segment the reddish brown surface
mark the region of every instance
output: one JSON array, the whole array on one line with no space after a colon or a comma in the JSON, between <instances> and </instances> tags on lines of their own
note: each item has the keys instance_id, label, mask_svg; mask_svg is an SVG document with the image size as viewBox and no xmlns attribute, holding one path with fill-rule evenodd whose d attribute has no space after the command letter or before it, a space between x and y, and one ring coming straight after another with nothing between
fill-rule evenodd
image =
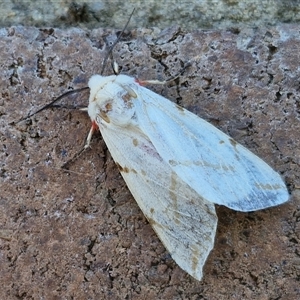
<instances>
[{"instance_id":1,"label":"reddish brown surface","mask_svg":"<svg viewBox=\"0 0 300 300\"><path fill-rule=\"evenodd\" d=\"M76 29L66 31L16 27L1 30L0 49L1 76L0 83L2 96L0 102L1 141L0 250L0 299L292 299L300 299L300 213L299 186L300 128L299 81L300 41L297 27L289 26L254 32L245 30L238 34L218 31L186 33L170 30L155 42L154 33L149 30L138 30L128 40L117 45L114 55L124 73L136 76L141 79L165 79L178 73L184 63L199 56L177 81L150 88L208 120L256 153L283 175L292 193L291 201L283 206L254 213L240 213L221 207L217 208L219 223L215 246L206 264L203 281L199 283L177 267L154 233L127 189L99 133L93 140L92 147L69 164L69 173L60 168L81 149L91 124L85 112L65 109L48 109L20 123L15 122L37 110L68 89L85 86L90 76L100 71L104 53L103 29L86 32ZM75 100L87 105L88 94L81 94Z\"/></svg>"}]
</instances>

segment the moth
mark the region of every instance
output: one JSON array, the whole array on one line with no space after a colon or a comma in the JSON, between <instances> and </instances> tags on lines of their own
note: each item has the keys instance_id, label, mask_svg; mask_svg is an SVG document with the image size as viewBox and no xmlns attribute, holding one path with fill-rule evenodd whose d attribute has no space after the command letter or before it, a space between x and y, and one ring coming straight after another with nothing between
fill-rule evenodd
<instances>
[{"instance_id":1,"label":"moth","mask_svg":"<svg viewBox=\"0 0 300 300\"><path fill-rule=\"evenodd\" d=\"M85 148L89 147L94 131L99 129L105 142L129 189L154 230L176 263L185 271L197 280L201 280L203 273L203 267L208 256L213 247L217 225L217 218L214 204L224 205L232 209L245 212L263 209L278 205L288 201L289 193L280 175L261 159L214 126L185 109L144 87L148 83L156 83L156 81L141 81L119 73L114 75L109 76L95 75L90 78L88 86L65 93L27 118L49 107L62 98L72 93L90 89L89 103L87 108L92 124L86 143ZM129 19L120 36L128 25ZM118 42L119 37L110 49ZM104 67L108 56L103 62Z\"/></svg>"},{"instance_id":2,"label":"moth","mask_svg":"<svg viewBox=\"0 0 300 300\"><path fill-rule=\"evenodd\" d=\"M92 122L92 126L87 139L86 147L89 146L93 132L98 128L128 187L136 201L156 233L176 263L185 271L197 280L201 280L205 262L214 244L217 224L217 218L214 204L224 205L232 209L245 212L258 210L278 205L287 201L290 195L280 175L261 159L214 126L185 109L144 87L145 83L128 76L120 74L108 76L94 75L89 79L90 96L87 110Z\"/></svg>"}]
</instances>

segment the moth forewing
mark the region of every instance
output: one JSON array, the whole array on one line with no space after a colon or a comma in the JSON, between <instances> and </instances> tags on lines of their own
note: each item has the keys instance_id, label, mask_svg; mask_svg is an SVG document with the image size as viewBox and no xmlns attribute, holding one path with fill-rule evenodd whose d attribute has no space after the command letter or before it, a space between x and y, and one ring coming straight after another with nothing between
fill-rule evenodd
<instances>
[{"instance_id":1,"label":"moth forewing","mask_svg":"<svg viewBox=\"0 0 300 300\"><path fill-rule=\"evenodd\" d=\"M147 137L137 131L133 131L130 127L125 127L121 130L116 126L106 126L99 124L100 129L104 140L128 187L136 201L156 233L172 257L181 268L199 281L202 277L202 269L208 255L213 247L217 223L217 218L213 204L205 200L180 178L161 158Z\"/></svg>"},{"instance_id":2,"label":"moth forewing","mask_svg":"<svg viewBox=\"0 0 300 300\"><path fill-rule=\"evenodd\" d=\"M163 97L141 86L137 86L137 93L142 99L136 106L136 115L139 121L139 129L146 134L163 160L169 164L173 171L203 197L209 201L218 204L240 211L253 211L279 205L289 200L289 193L280 175L261 159L257 156L209 123L190 112L182 108Z\"/></svg>"}]
</instances>

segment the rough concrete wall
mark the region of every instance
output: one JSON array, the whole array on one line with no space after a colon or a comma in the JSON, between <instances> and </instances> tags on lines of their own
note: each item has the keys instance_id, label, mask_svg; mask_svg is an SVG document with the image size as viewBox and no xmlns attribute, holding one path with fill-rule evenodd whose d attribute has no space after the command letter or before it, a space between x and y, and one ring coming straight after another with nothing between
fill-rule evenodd
<instances>
[{"instance_id":1,"label":"rough concrete wall","mask_svg":"<svg viewBox=\"0 0 300 300\"><path fill-rule=\"evenodd\" d=\"M170 257L158 239L127 189L100 135L96 135L90 148L68 164L69 172L60 167L81 150L90 126L89 118L84 112L62 108L48 109L22 122L17 121L42 107L67 90L86 86L89 76L99 72L105 53L105 40L113 40L116 33L101 29L89 31L74 29L65 30L13 27L0 30L1 97L0 108L1 135L0 220L0 299L216 299L300 299L300 227L299 170L300 144L299 66L300 40L297 26L288 25L273 28L235 32L205 31L183 32L175 27L165 32L142 29L130 32L115 48L114 56L124 73L143 79L164 79L176 74L189 61L195 59L190 67L175 81L163 86L148 87L199 115L230 135L266 161L283 176L292 194L290 202L282 206L253 213L239 213L223 207L217 207L219 222L215 246L206 264L203 282L197 282L179 268ZM68 105L87 104L88 92L63 100ZM112 73L108 67L105 74Z\"/></svg>"}]
</instances>

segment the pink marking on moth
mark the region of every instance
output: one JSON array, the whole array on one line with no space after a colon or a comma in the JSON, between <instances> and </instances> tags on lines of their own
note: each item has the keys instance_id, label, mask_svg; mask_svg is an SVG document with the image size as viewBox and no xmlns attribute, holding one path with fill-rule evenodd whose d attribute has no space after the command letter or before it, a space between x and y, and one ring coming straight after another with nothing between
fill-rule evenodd
<instances>
[{"instance_id":1,"label":"pink marking on moth","mask_svg":"<svg viewBox=\"0 0 300 300\"><path fill-rule=\"evenodd\" d=\"M160 161L163 161L162 157L159 154L152 143L151 144L150 140L148 144L142 143L140 146L140 148L150 156L153 156L151 157L155 158Z\"/></svg>"},{"instance_id":2,"label":"pink marking on moth","mask_svg":"<svg viewBox=\"0 0 300 300\"><path fill-rule=\"evenodd\" d=\"M135 77L135 82L141 86L146 86L147 85L147 81L143 81L136 78Z\"/></svg>"},{"instance_id":3,"label":"pink marking on moth","mask_svg":"<svg viewBox=\"0 0 300 300\"><path fill-rule=\"evenodd\" d=\"M95 131L99 129L99 127L95 120L93 120L92 123L92 127L93 131Z\"/></svg>"}]
</instances>

